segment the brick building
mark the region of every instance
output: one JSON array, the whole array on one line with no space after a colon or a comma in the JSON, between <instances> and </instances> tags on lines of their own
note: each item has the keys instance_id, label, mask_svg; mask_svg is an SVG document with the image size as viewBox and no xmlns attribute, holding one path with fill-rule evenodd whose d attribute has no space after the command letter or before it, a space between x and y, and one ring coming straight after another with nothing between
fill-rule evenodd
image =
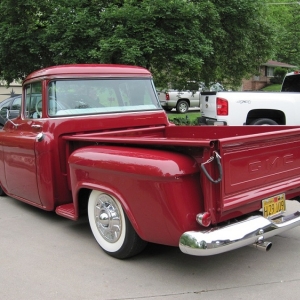
<instances>
[{"instance_id":1,"label":"brick building","mask_svg":"<svg viewBox=\"0 0 300 300\"><path fill-rule=\"evenodd\" d=\"M270 84L270 79L275 76L274 75L274 71L276 67L286 68L287 70L296 68L297 66L292 65L275 61L269 60L269 61L261 65L259 69L259 76L253 76L249 79L245 79L242 81L242 85L241 90L244 91L252 91L259 90Z\"/></svg>"}]
</instances>

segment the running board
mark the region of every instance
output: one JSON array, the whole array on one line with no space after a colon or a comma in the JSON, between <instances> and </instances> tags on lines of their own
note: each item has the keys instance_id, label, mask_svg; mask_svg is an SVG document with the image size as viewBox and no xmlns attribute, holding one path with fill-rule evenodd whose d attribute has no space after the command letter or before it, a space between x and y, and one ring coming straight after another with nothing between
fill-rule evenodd
<instances>
[{"instance_id":1,"label":"running board","mask_svg":"<svg viewBox=\"0 0 300 300\"><path fill-rule=\"evenodd\" d=\"M74 205L73 203L69 203L57 207L55 211L56 213L57 214L63 217L73 220L77 220L78 218L79 217L75 214L75 210Z\"/></svg>"}]
</instances>

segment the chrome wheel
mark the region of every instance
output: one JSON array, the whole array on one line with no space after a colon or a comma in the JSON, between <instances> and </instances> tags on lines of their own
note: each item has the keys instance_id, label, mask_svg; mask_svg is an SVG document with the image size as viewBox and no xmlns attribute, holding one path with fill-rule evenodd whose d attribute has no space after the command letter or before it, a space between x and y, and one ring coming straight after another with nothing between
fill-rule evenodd
<instances>
[{"instance_id":1,"label":"chrome wheel","mask_svg":"<svg viewBox=\"0 0 300 300\"><path fill-rule=\"evenodd\" d=\"M182 100L180 101L179 101L176 107L177 112L180 113L186 113L188 111L189 107L189 105L187 101Z\"/></svg>"},{"instance_id":2,"label":"chrome wheel","mask_svg":"<svg viewBox=\"0 0 300 300\"><path fill-rule=\"evenodd\" d=\"M94 216L97 228L102 237L108 242L113 243L117 241L120 237L122 229L122 221L120 213L118 206L114 200L109 195L103 194L98 197L94 209Z\"/></svg>"},{"instance_id":3,"label":"chrome wheel","mask_svg":"<svg viewBox=\"0 0 300 300\"><path fill-rule=\"evenodd\" d=\"M121 258L121 259L130 257L142 251L147 243L140 238L135 231L125 213L119 201L111 195L95 190L93 190L89 197L88 208L88 216L91 229L97 242L104 251L110 255L117 258Z\"/></svg>"}]
</instances>

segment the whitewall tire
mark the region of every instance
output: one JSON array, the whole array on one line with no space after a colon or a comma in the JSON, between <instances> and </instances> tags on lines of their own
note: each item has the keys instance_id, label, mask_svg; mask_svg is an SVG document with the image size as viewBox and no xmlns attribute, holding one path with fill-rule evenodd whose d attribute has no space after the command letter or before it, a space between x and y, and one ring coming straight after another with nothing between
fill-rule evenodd
<instances>
[{"instance_id":1,"label":"whitewall tire","mask_svg":"<svg viewBox=\"0 0 300 300\"><path fill-rule=\"evenodd\" d=\"M122 259L130 257L138 253L143 250L146 244L137 234L132 226L123 209L119 201L114 197L106 193L95 190L93 190L89 197L88 208L88 216L91 229L96 240L102 249L108 254L114 257Z\"/></svg>"}]
</instances>

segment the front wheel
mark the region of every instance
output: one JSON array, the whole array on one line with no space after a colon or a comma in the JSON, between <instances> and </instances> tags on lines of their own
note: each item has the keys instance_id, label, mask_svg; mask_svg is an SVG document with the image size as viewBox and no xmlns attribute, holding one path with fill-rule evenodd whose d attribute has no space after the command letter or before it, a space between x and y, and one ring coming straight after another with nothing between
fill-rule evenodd
<instances>
[{"instance_id":1,"label":"front wheel","mask_svg":"<svg viewBox=\"0 0 300 300\"><path fill-rule=\"evenodd\" d=\"M121 259L128 258L137 254L143 250L147 243L138 236L125 213L119 201L114 197L108 194L95 190L93 190L89 198L88 205L88 216L91 229L96 240L102 249L108 254L113 257Z\"/></svg>"},{"instance_id":2,"label":"front wheel","mask_svg":"<svg viewBox=\"0 0 300 300\"><path fill-rule=\"evenodd\" d=\"M265 118L258 118L260 119L255 119L257 120L252 121L250 125L278 125L278 123L271 119Z\"/></svg>"},{"instance_id":3,"label":"front wheel","mask_svg":"<svg viewBox=\"0 0 300 300\"><path fill-rule=\"evenodd\" d=\"M186 113L188 111L189 107L189 106L188 102L184 100L181 100L177 103L176 110L179 114L180 113Z\"/></svg>"}]
</instances>

